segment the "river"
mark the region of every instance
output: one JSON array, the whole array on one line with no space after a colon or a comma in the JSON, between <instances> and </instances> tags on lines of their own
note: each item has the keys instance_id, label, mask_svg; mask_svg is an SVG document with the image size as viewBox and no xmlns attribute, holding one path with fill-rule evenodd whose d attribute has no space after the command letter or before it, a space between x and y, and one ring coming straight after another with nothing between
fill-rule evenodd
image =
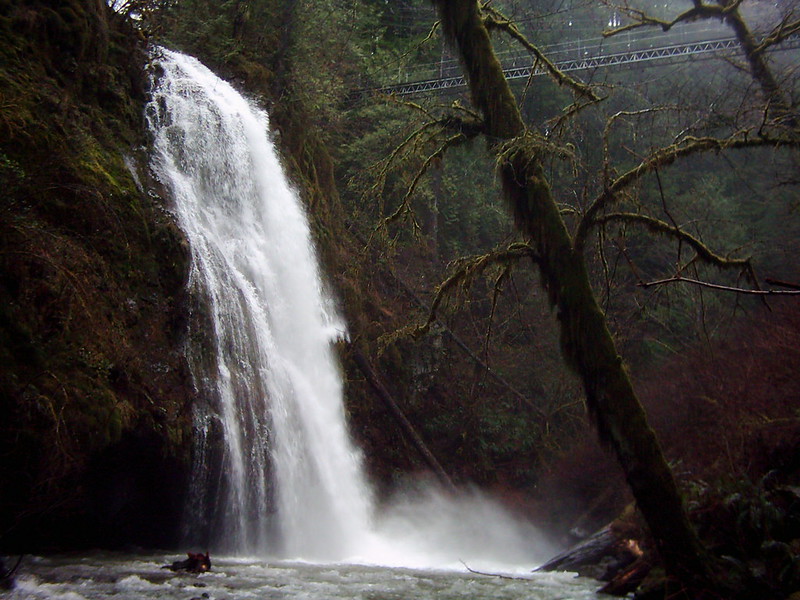
<instances>
[{"instance_id":1,"label":"river","mask_svg":"<svg viewBox=\"0 0 800 600\"><path fill-rule=\"evenodd\" d=\"M314 600L454 600L458 599L527 600L576 600L596 598L597 582L567 573L507 573L502 576L473 573L466 570L389 568L376 566L345 564L319 564L234 557L212 557L212 571L198 575L175 573L160 567L181 557L170 553L150 554L94 553L25 558L18 573L17 587L5 596L8 600L89 600L113 598L119 600L242 600L249 599L270 600L291 599Z\"/></svg>"}]
</instances>

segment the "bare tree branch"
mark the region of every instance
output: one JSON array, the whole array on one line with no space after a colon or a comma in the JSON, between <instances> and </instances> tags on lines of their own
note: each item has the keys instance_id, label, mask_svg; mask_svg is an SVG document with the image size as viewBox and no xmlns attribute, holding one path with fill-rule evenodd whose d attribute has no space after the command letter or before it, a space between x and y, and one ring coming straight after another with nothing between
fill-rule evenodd
<instances>
[{"instance_id":1,"label":"bare tree branch","mask_svg":"<svg viewBox=\"0 0 800 600\"><path fill-rule=\"evenodd\" d=\"M767 277L769 278L765 278L765 282L770 285L774 285L776 286L783 287L795 290L800 290L800 284L796 283L787 282Z\"/></svg>"},{"instance_id":2,"label":"bare tree branch","mask_svg":"<svg viewBox=\"0 0 800 600\"><path fill-rule=\"evenodd\" d=\"M618 34L643 27L654 26L658 26L665 32L669 31L676 24L701 18L723 17L726 13L723 7L715 5L705 5L697 2L695 6L680 14L670 21L665 20L650 16L641 10L625 6L621 6L613 5L613 7L627 14L634 22L609 30L602 31L603 37L611 37Z\"/></svg>"},{"instance_id":3,"label":"bare tree branch","mask_svg":"<svg viewBox=\"0 0 800 600\"><path fill-rule=\"evenodd\" d=\"M731 258L718 255L700 240L677 226L647 215L638 213L609 213L595 220L597 225L602 225L612 222L623 222L643 225L651 232L672 237L681 242L685 243L692 248L700 259L707 263L720 268L732 268L739 267L750 273L751 265L750 258Z\"/></svg>"},{"instance_id":4,"label":"bare tree branch","mask_svg":"<svg viewBox=\"0 0 800 600\"><path fill-rule=\"evenodd\" d=\"M627 3L622 5L604 2L609 7L624 13L633 20L633 23L602 32L603 37L610 37L620 33L642 27L653 26L659 26L664 32L668 31L677 24L704 18L704 19L713 18L721 19L735 11L737 11L743 0L733 0L726 3L721 1L717 4L706 4L699 0L693 0L693 7L679 14L671 20L660 19L650 15L643 10L629 6Z\"/></svg>"},{"instance_id":5,"label":"bare tree branch","mask_svg":"<svg viewBox=\"0 0 800 600\"><path fill-rule=\"evenodd\" d=\"M788 295L793 296L800 295L800 290L765 290L741 288L716 284L682 276L683 275L675 275L675 276L651 282L641 282L637 284L640 287L646 288L676 283L687 283L713 289L740 294L762 296Z\"/></svg>"},{"instance_id":6,"label":"bare tree branch","mask_svg":"<svg viewBox=\"0 0 800 600\"><path fill-rule=\"evenodd\" d=\"M443 282L437 287L426 323L417 329L417 333L425 333L437 318L437 312L442 303L458 288L469 288L474 278L482 273L488 268L497 264L508 265L526 257L536 261L537 255L533 247L526 243L516 241L503 250L498 250L482 255L461 259L455 263L455 271Z\"/></svg>"},{"instance_id":7,"label":"bare tree branch","mask_svg":"<svg viewBox=\"0 0 800 600\"><path fill-rule=\"evenodd\" d=\"M466 137L460 133L458 133L444 140L436 150L426 158L414 177L398 207L393 214L383 220L381 226L386 227L404 214L413 214L410 203L411 198L415 192L422 178L427 172L430 166L439 161L447 149L464 141ZM416 219L412 219L414 231L418 231L420 227Z\"/></svg>"},{"instance_id":8,"label":"bare tree branch","mask_svg":"<svg viewBox=\"0 0 800 600\"><path fill-rule=\"evenodd\" d=\"M743 0L717 0L713 3L706 3L701 0L693 0L693 7L681 13L670 21L656 18L639 9L625 5L608 5L626 14L634 22L602 33L605 38L642 27L657 26L666 32L679 23L700 19L720 18L732 29L747 62L750 75L760 87L765 100L778 114L789 118L792 127L797 125L797 116L766 60L764 54L765 50L792 35L800 31L800 20L791 21L791 15L786 16L759 44L739 10Z\"/></svg>"},{"instance_id":9,"label":"bare tree branch","mask_svg":"<svg viewBox=\"0 0 800 600\"><path fill-rule=\"evenodd\" d=\"M671 164L681 158L701 152L763 147L787 147L796 148L800 147L800 137L782 137L768 136L750 137L748 131L744 131L727 138L720 138L687 136L670 146L653 151L650 156L635 167L613 180L591 204L578 224L574 238L575 248L581 251L584 247L587 235L596 222L601 211L617 200L620 192L654 170Z\"/></svg>"},{"instance_id":10,"label":"bare tree branch","mask_svg":"<svg viewBox=\"0 0 800 600\"><path fill-rule=\"evenodd\" d=\"M447 150L477 136L483 132L483 123L476 113L456 103L447 108L450 112L438 118L425 108L413 102L400 101L399 104L420 112L430 119L410 133L388 156L376 165L377 171L375 182L367 193L382 197L388 173L401 158L435 142L439 143L438 147L426 156L406 190L405 194L396 209L376 226L375 232L382 230L405 215L411 215L414 233L419 231L420 227L413 214L410 201L423 177L431 166L439 162ZM456 132L440 142L443 133Z\"/></svg>"},{"instance_id":11,"label":"bare tree branch","mask_svg":"<svg viewBox=\"0 0 800 600\"><path fill-rule=\"evenodd\" d=\"M800 33L800 19L792 21L789 20L792 15L787 15L771 32L764 37L756 49L761 52L772 46L780 43L793 35Z\"/></svg>"},{"instance_id":12,"label":"bare tree branch","mask_svg":"<svg viewBox=\"0 0 800 600\"><path fill-rule=\"evenodd\" d=\"M637 117L669 110L673 110L677 107L671 106L656 106L634 111L623 110L617 112L609 117L606 121L602 135L603 145L603 165L604 185L607 185L611 175L609 144L611 129L620 119L628 117Z\"/></svg>"},{"instance_id":13,"label":"bare tree branch","mask_svg":"<svg viewBox=\"0 0 800 600\"><path fill-rule=\"evenodd\" d=\"M485 3L482 7L484 14L484 24L488 30L496 29L503 31L518 42L535 57L537 63L541 64L554 80L560 85L567 85L577 96L585 97L593 102L598 102L602 100L591 87L573 78L562 71L536 46L527 39L512 21L497 10Z\"/></svg>"}]
</instances>

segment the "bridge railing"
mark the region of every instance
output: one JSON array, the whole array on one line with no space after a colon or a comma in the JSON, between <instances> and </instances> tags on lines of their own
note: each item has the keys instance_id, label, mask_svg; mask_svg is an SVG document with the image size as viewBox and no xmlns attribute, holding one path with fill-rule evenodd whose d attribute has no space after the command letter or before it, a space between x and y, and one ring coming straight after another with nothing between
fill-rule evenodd
<instances>
[{"instance_id":1,"label":"bridge railing","mask_svg":"<svg viewBox=\"0 0 800 600\"><path fill-rule=\"evenodd\" d=\"M571 39L559 42L539 45L541 49L553 62L578 60L585 57L619 53L698 41L723 38L730 35L730 31L727 27L714 23L702 22L681 24L666 33L658 29L641 29L627 32L608 38L598 37ZM389 76L392 81L388 85L455 76L461 72L457 59L447 59L438 61L418 64L395 71ZM518 49L498 51L498 57L503 65L509 67L520 66L530 62L530 54L526 51ZM564 27L563 37L569 37L572 33L569 27Z\"/></svg>"}]
</instances>

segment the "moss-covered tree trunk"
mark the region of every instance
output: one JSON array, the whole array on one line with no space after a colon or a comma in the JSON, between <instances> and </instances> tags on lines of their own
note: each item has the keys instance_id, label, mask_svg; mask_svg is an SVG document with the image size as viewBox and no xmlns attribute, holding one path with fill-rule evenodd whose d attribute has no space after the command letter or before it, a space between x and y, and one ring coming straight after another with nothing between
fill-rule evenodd
<instances>
[{"instance_id":1,"label":"moss-covered tree trunk","mask_svg":"<svg viewBox=\"0 0 800 600\"><path fill-rule=\"evenodd\" d=\"M469 84L473 103L482 114L493 149L502 159L499 167L506 198L515 215L518 228L528 236L537 249L540 271L551 303L557 310L561 333L561 345L566 360L582 379L588 407L596 422L601 437L615 452L640 509L650 528L666 567L672 575L693 586L710 584L712 578L710 564L696 534L689 522L675 481L633 388L590 284L584 257L576 250L554 199L535 148L525 142L525 127L518 108L496 57L476 0L434 0L446 37L458 50Z\"/></svg>"},{"instance_id":2,"label":"moss-covered tree trunk","mask_svg":"<svg viewBox=\"0 0 800 600\"><path fill-rule=\"evenodd\" d=\"M725 18L726 21L733 30L748 65L751 76L759 86L768 106L775 115L785 120L786 124L793 128L797 127L797 117L796 110L784 95L781 86L770 67L765 52L769 46L762 46L755 37L742 16L738 7L734 6L734 0L717 0L717 4L730 11Z\"/></svg>"}]
</instances>

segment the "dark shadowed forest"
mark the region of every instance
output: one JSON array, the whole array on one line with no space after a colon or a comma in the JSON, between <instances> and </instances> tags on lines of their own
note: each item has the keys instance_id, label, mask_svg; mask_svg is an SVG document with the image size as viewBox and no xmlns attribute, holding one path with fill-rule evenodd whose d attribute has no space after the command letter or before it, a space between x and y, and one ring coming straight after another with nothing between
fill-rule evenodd
<instances>
[{"instance_id":1,"label":"dark shadowed forest","mask_svg":"<svg viewBox=\"0 0 800 600\"><path fill-rule=\"evenodd\" d=\"M434 0L0 0L0 554L179 544L193 461L193 408L204 401L186 350L205 341L192 324L205 309L189 289L189 245L174 219L167 190L148 170L144 107L150 92L149 48L160 45L193 55L269 112L271 136L306 209L325 278L349 331L337 344L348 422L379 500L420 481L488 490L511 510L536 524L557 547L568 548L610 524L616 544L635 543L636 555L616 572L614 593L645 598L798 598L800 577L800 5L796 0Z\"/></svg>"}]
</instances>

